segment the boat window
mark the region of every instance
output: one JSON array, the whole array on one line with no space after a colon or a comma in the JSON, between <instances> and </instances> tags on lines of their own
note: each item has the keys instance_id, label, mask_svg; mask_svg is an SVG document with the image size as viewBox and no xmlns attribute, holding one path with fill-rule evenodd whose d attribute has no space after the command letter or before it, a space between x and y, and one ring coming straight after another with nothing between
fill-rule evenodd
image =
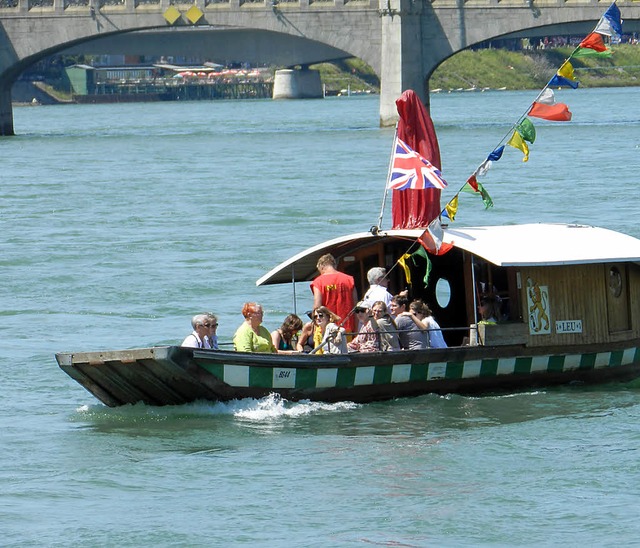
<instances>
[{"instance_id":1,"label":"boat window","mask_svg":"<svg viewBox=\"0 0 640 548\"><path fill-rule=\"evenodd\" d=\"M439 278L436 284L436 299L439 306L444 309L448 306L451 298L451 288L450 284L448 280L444 278Z\"/></svg>"},{"instance_id":2,"label":"boat window","mask_svg":"<svg viewBox=\"0 0 640 548\"><path fill-rule=\"evenodd\" d=\"M623 285L621 271L615 266L611 266L609 273L609 288L611 293L615 298L620 297L622 290Z\"/></svg>"}]
</instances>

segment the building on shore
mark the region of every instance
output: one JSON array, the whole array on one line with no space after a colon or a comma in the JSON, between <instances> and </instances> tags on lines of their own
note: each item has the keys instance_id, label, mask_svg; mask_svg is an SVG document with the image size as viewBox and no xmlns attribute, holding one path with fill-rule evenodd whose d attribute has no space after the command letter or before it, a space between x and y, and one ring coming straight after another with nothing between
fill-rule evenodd
<instances>
[{"instance_id":1,"label":"building on shore","mask_svg":"<svg viewBox=\"0 0 640 548\"><path fill-rule=\"evenodd\" d=\"M95 67L87 65L74 65L66 67L65 71L71 84L73 100L79 103L196 100L270 98L273 92L273 72L269 69L252 69L228 68L211 63L198 66L182 66L166 64L156 64L145 66L109 66Z\"/></svg>"}]
</instances>

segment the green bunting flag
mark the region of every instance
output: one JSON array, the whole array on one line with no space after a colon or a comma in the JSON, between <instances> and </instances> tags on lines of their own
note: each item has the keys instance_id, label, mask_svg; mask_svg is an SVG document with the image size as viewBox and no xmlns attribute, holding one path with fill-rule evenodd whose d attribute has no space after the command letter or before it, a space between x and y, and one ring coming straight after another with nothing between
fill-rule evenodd
<instances>
[{"instance_id":1,"label":"green bunting flag","mask_svg":"<svg viewBox=\"0 0 640 548\"><path fill-rule=\"evenodd\" d=\"M532 144L535 142L536 135L536 131L534 126L532 122L526 117L516 128L521 137L526 141Z\"/></svg>"},{"instance_id":2,"label":"green bunting flag","mask_svg":"<svg viewBox=\"0 0 640 548\"><path fill-rule=\"evenodd\" d=\"M486 210L494 206L493 202L488 192L484 189L483 185L476 180L473 180L474 184L477 186L477 190L468 182L463 186L462 191L467 193L480 194Z\"/></svg>"},{"instance_id":3,"label":"green bunting flag","mask_svg":"<svg viewBox=\"0 0 640 548\"><path fill-rule=\"evenodd\" d=\"M430 260L426 251L423 246L420 246L418 250L410 255L415 266L418 266L416 262L416 257L423 257L427 262L425 274L423 281L425 288L428 287L428 282L430 274L432 268L432 264Z\"/></svg>"},{"instance_id":4,"label":"green bunting flag","mask_svg":"<svg viewBox=\"0 0 640 548\"><path fill-rule=\"evenodd\" d=\"M459 192L477 194L481 196L486 209L493 207L493 201L482 185L477 181L477 177L486 175L492 163L500 159L506 146L510 146L523 152L522 162L527 162L529 158L529 144L534 144L536 137L536 130L531 120L525 116L538 118L549 121L569 121L573 118L568 105L556 102L552 87L565 87L578 88L580 82L576 79L574 68L570 60L574 57L590 56L609 57L613 52L604 40L608 37L608 45L620 42L622 31L622 20L620 11L614 0L602 17L593 31L584 38L559 68L531 105L527 113L521 117L502 140L500 145L493 150L468 179ZM457 195L442 210L441 215L453 221L457 212ZM508 138L506 145L502 144Z\"/></svg>"}]
</instances>

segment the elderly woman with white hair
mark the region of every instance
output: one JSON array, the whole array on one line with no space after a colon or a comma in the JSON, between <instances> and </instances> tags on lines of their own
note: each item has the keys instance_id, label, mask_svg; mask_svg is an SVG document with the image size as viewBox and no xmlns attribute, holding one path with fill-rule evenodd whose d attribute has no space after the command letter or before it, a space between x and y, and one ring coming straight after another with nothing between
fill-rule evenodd
<instances>
[{"instance_id":1,"label":"elderly woman with white hair","mask_svg":"<svg viewBox=\"0 0 640 548\"><path fill-rule=\"evenodd\" d=\"M362 301L368 308L372 308L374 303L378 301L384 302L385 306L388 308L393 298L387 289L389 281L387 277L387 272L385 268L381 267L373 267L367 273L367 279L370 285Z\"/></svg>"},{"instance_id":2,"label":"elderly woman with white hair","mask_svg":"<svg viewBox=\"0 0 640 548\"><path fill-rule=\"evenodd\" d=\"M211 332L209 314L204 313L193 316L191 323L193 330L184 340L181 345L182 347L197 348L210 348L209 341L209 337Z\"/></svg>"}]
</instances>

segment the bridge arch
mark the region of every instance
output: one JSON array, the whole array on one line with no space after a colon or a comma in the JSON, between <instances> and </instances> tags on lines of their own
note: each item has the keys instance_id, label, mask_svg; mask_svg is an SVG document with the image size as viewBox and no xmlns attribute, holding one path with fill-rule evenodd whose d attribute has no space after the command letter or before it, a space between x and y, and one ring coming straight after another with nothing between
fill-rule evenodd
<instances>
[{"instance_id":1,"label":"bridge arch","mask_svg":"<svg viewBox=\"0 0 640 548\"><path fill-rule=\"evenodd\" d=\"M332 61L353 57L353 53L307 38L265 29L233 28L196 27L172 29L154 28L143 30L124 31L105 37L90 37L83 41L70 47L65 47L63 51L68 54L110 54L196 56L220 63L242 61L260 65L265 64L289 67Z\"/></svg>"},{"instance_id":2,"label":"bridge arch","mask_svg":"<svg viewBox=\"0 0 640 548\"><path fill-rule=\"evenodd\" d=\"M593 28L610 3L591 0L392 0L197 0L192 4L170 4L173 0L5 0L0 6L0 135L12 135L11 87L16 77L26 66L51 53L80 47L90 41L96 46L100 41L113 47L122 40L131 40L132 36L165 32L208 33L234 40L238 47L253 34L256 41L262 36L261 54L272 49L289 58L282 65L305 64L354 56L369 64L381 79L380 120L382 125L392 125L397 118L395 99L406 89L414 89L426 102L428 78L439 64L456 52L495 37L528 33L530 29L547 28L549 34L566 34L568 24L573 32L586 34ZM625 32L640 31L640 3L635 0L617 0L623 15Z\"/></svg>"},{"instance_id":3,"label":"bridge arch","mask_svg":"<svg viewBox=\"0 0 640 548\"><path fill-rule=\"evenodd\" d=\"M476 37L474 42L470 42L467 46L459 49L442 49L443 58L438 60L434 55L433 63L426 67L427 71L425 75L425 84L428 89L428 85L429 80L435 71L447 60L459 53L473 48L485 43L490 40L497 40L518 39L527 38L532 39L543 38L549 36L585 36L593 31L594 25L593 21L571 21L561 24L557 23L535 27L524 27L499 35L491 36L485 39L480 39Z\"/></svg>"}]
</instances>

